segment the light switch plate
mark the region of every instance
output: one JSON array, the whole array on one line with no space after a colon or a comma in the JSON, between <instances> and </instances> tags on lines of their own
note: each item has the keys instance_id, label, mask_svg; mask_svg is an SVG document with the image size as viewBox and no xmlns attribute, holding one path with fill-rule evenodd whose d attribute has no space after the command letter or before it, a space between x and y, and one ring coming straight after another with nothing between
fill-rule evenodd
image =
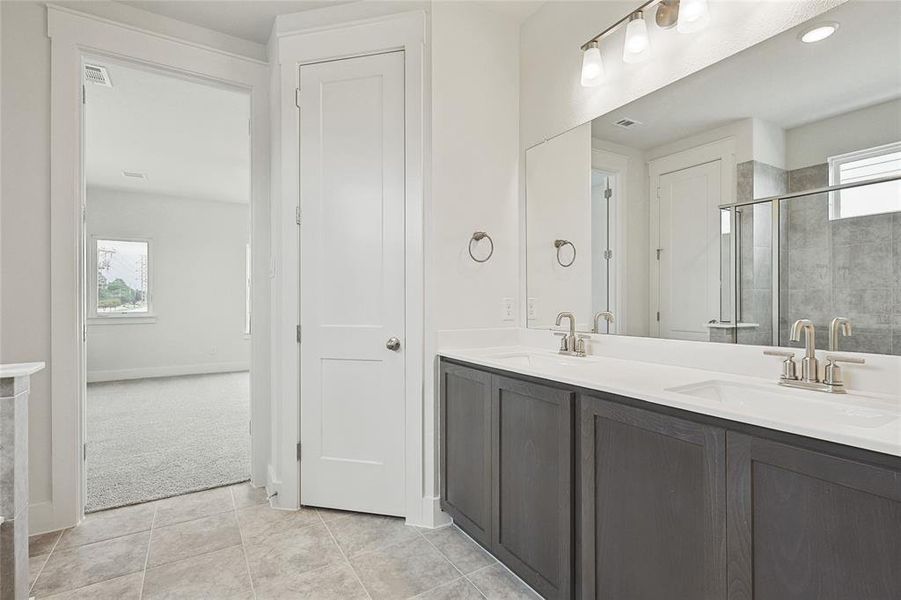
<instances>
[{"instance_id":1,"label":"light switch plate","mask_svg":"<svg viewBox=\"0 0 901 600\"><path fill-rule=\"evenodd\" d=\"M514 302L513 298L503 298L502 303L502 319L505 321L512 321L515 319L514 314Z\"/></svg>"},{"instance_id":2,"label":"light switch plate","mask_svg":"<svg viewBox=\"0 0 901 600\"><path fill-rule=\"evenodd\" d=\"M529 297L527 301L527 317L529 320L533 320L537 318L537 299L533 297Z\"/></svg>"}]
</instances>

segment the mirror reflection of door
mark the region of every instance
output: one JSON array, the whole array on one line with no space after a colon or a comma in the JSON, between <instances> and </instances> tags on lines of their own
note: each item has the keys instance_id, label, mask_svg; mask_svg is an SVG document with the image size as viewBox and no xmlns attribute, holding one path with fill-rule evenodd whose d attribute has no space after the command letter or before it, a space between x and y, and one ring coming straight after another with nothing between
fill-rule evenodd
<instances>
[{"instance_id":1,"label":"mirror reflection of door","mask_svg":"<svg viewBox=\"0 0 901 600\"><path fill-rule=\"evenodd\" d=\"M612 291L614 254L611 239L612 215L614 198L615 174L598 169L592 169L591 209L592 273L592 315L604 311L614 312ZM603 320L599 325L599 333L610 333L614 324Z\"/></svg>"}]
</instances>

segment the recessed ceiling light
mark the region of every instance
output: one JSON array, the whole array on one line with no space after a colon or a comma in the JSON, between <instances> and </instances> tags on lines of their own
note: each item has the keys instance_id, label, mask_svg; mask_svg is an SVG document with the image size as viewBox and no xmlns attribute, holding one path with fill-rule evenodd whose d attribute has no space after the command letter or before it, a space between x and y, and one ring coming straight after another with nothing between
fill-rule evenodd
<instances>
[{"instance_id":1,"label":"recessed ceiling light","mask_svg":"<svg viewBox=\"0 0 901 600\"><path fill-rule=\"evenodd\" d=\"M827 23L819 23L804 30L799 36L800 41L804 43L815 43L823 40L831 36L838 28L840 24L833 22Z\"/></svg>"}]
</instances>

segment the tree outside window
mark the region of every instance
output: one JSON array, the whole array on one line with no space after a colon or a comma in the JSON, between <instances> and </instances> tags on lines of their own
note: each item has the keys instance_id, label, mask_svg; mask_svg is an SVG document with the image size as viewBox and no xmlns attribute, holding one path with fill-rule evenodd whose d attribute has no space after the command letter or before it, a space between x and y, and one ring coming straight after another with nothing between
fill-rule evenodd
<instances>
[{"instance_id":1,"label":"tree outside window","mask_svg":"<svg viewBox=\"0 0 901 600\"><path fill-rule=\"evenodd\" d=\"M97 239L96 244L97 270L96 311L97 315L124 314L145 314L149 312L149 243L145 241L136 241Z\"/></svg>"}]
</instances>

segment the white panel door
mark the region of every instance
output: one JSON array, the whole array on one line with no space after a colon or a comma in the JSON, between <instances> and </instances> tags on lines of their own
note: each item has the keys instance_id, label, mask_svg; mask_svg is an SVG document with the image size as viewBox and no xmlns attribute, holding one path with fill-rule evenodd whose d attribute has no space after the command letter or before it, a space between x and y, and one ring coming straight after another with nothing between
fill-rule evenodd
<instances>
[{"instance_id":1,"label":"white panel door","mask_svg":"<svg viewBox=\"0 0 901 600\"><path fill-rule=\"evenodd\" d=\"M658 180L659 200L659 334L661 338L708 341L706 322L719 317L720 220L718 207L721 199L721 161L718 160L662 175Z\"/></svg>"},{"instance_id":2,"label":"white panel door","mask_svg":"<svg viewBox=\"0 0 901 600\"><path fill-rule=\"evenodd\" d=\"M404 54L398 52L301 66L300 100L301 290L301 504L391 515L404 515L404 220ZM393 350L386 347L389 339L399 339L400 347Z\"/></svg>"}]
</instances>

